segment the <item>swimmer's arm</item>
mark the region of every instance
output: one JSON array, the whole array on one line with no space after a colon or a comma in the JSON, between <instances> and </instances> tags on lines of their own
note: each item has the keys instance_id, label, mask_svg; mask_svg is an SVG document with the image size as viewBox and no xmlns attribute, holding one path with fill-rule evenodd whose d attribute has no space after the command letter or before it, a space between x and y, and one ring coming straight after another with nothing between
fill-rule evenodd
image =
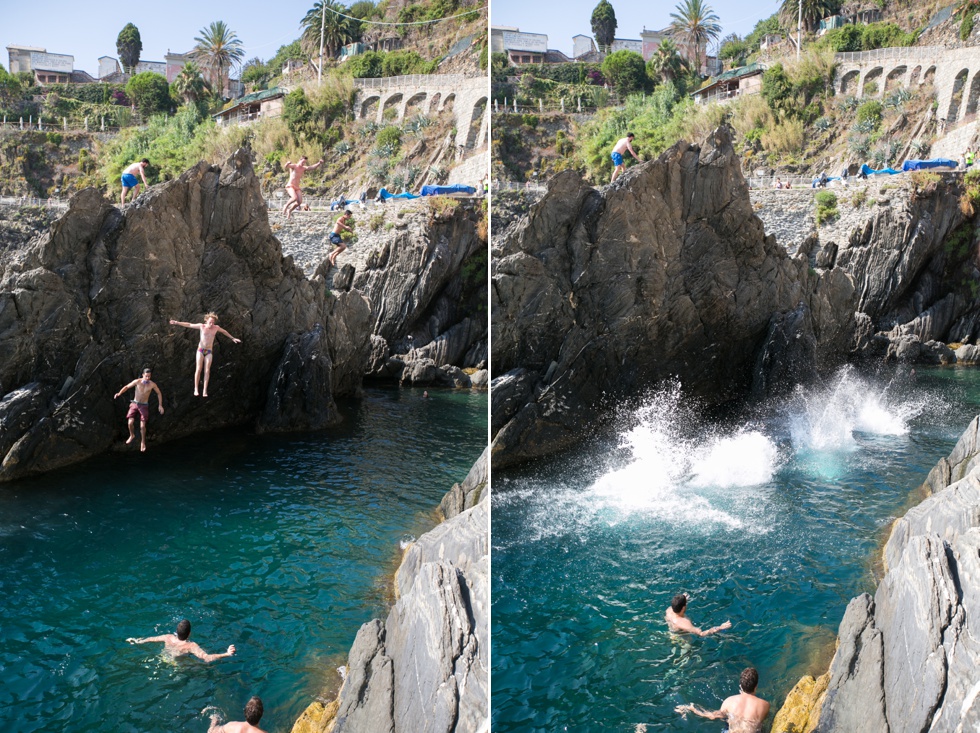
<instances>
[{"instance_id":1,"label":"swimmer's arm","mask_svg":"<svg viewBox=\"0 0 980 733\"><path fill-rule=\"evenodd\" d=\"M164 414L164 410L162 394L157 384L154 382L152 385L152 390L156 393L158 400L158 410L161 415Z\"/></svg>"},{"instance_id":2,"label":"swimmer's arm","mask_svg":"<svg viewBox=\"0 0 980 733\"><path fill-rule=\"evenodd\" d=\"M131 382L122 388L114 395L114 399L120 397L124 393L135 386L140 380L136 379Z\"/></svg>"},{"instance_id":3,"label":"swimmer's arm","mask_svg":"<svg viewBox=\"0 0 980 733\"><path fill-rule=\"evenodd\" d=\"M683 714L688 712L704 718L718 720L724 720L728 718L728 714L725 710L709 711L701 707L693 704L675 706L675 712Z\"/></svg>"},{"instance_id":4,"label":"swimmer's arm","mask_svg":"<svg viewBox=\"0 0 980 733\"><path fill-rule=\"evenodd\" d=\"M196 329L200 330L203 324L194 323L182 322L172 319L169 320L170 325L177 325L182 327Z\"/></svg>"},{"instance_id":5,"label":"swimmer's arm","mask_svg":"<svg viewBox=\"0 0 980 733\"><path fill-rule=\"evenodd\" d=\"M217 332L222 334L226 336L231 339L235 343L241 343L241 340L232 336L229 332L220 327L217 327Z\"/></svg>"},{"instance_id":6,"label":"swimmer's arm","mask_svg":"<svg viewBox=\"0 0 980 733\"><path fill-rule=\"evenodd\" d=\"M324 161L322 157L319 162L315 164L306 166L306 170L314 170L321 166L322 165Z\"/></svg>"},{"instance_id":7,"label":"swimmer's arm","mask_svg":"<svg viewBox=\"0 0 980 733\"><path fill-rule=\"evenodd\" d=\"M702 630L698 628L692 627L692 632L702 637L714 634L721 631L731 628L731 624L730 620L719 625L706 630Z\"/></svg>"},{"instance_id":8,"label":"swimmer's arm","mask_svg":"<svg viewBox=\"0 0 980 733\"><path fill-rule=\"evenodd\" d=\"M151 642L166 642L168 639L168 635L162 635L160 636L149 637L141 638L128 638L127 642L135 644L141 644Z\"/></svg>"},{"instance_id":9,"label":"swimmer's arm","mask_svg":"<svg viewBox=\"0 0 980 733\"><path fill-rule=\"evenodd\" d=\"M224 725L219 723L220 717L216 714L212 714L211 719L211 724L208 730L208 733L218 733L224 730Z\"/></svg>"},{"instance_id":10,"label":"swimmer's arm","mask_svg":"<svg viewBox=\"0 0 980 733\"><path fill-rule=\"evenodd\" d=\"M235 652L235 645L230 645L225 653L215 654L207 654L200 646L195 644L191 652L194 655L206 662L211 662L219 659L233 656Z\"/></svg>"}]
</instances>

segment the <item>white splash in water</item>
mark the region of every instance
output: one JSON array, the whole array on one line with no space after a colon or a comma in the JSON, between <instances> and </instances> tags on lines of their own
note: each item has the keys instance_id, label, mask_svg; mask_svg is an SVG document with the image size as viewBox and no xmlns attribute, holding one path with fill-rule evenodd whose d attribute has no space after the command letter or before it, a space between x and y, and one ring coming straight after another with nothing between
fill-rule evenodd
<instances>
[{"instance_id":1,"label":"white splash in water","mask_svg":"<svg viewBox=\"0 0 980 733\"><path fill-rule=\"evenodd\" d=\"M757 486L768 483L772 478L779 465L778 449L772 439L757 430L748 430L729 437L714 438L704 447L693 468L693 476L691 482L693 486L728 488Z\"/></svg>"}]
</instances>

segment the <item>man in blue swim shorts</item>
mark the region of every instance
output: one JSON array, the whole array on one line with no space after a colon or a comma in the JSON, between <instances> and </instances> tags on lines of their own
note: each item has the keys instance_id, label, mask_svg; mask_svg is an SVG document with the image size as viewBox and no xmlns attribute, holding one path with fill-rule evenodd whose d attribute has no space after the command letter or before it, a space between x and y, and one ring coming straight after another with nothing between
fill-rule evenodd
<instances>
[{"instance_id":1,"label":"man in blue swim shorts","mask_svg":"<svg viewBox=\"0 0 980 733\"><path fill-rule=\"evenodd\" d=\"M121 204L125 206L127 192L131 189L134 189L133 199L138 196L140 184L135 175L138 172L143 184L148 187L144 172L145 167L149 164L149 160L145 158L140 161L134 163L124 170L121 177L122 189L121 200Z\"/></svg>"},{"instance_id":2,"label":"man in blue swim shorts","mask_svg":"<svg viewBox=\"0 0 980 733\"><path fill-rule=\"evenodd\" d=\"M629 132L626 137L619 140L614 147L611 156L614 167L610 183L614 182L618 176L623 171L624 163L623 154L628 151L638 162L639 160L630 144L634 138L634 134Z\"/></svg>"},{"instance_id":3,"label":"man in blue swim shorts","mask_svg":"<svg viewBox=\"0 0 980 733\"><path fill-rule=\"evenodd\" d=\"M351 223L352 213L349 209L345 209L344 213L336 222L333 230L328 237L330 243L336 247L328 256L331 267L336 266L336 258L347 248L342 238L342 231L354 232Z\"/></svg>"}]
</instances>

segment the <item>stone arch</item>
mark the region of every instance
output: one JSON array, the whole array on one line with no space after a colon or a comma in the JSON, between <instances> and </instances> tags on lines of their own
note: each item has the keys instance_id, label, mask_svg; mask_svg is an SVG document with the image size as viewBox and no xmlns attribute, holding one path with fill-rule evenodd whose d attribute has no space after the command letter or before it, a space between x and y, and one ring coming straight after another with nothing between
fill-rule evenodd
<instances>
[{"instance_id":1,"label":"stone arch","mask_svg":"<svg viewBox=\"0 0 980 733\"><path fill-rule=\"evenodd\" d=\"M884 92L886 93L902 87L904 78L908 70L908 67L904 65L900 65L891 70L886 76L884 84Z\"/></svg>"},{"instance_id":2,"label":"stone arch","mask_svg":"<svg viewBox=\"0 0 980 733\"><path fill-rule=\"evenodd\" d=\"M365 98L361 105L360 116L362 118L368 118L374 115L377 106L380 102L380 95L372 95Z\"/></svg>"},{"instance_id":3,"label":"stone arch","mask_svg":"<svg viewBox=\"0 0 980 733\"><path fill-rule=\"evenodd\" d=\"M858 95L862 97L869 96L878 96L882 91L881 78L883 74L883 68L879 66L873 68L865 74L861 82L861 88Z\"/></svg>"},{"instance_id":4,"label":"stone arch","mask_svg":"<svg viewBox=\"0 0 980 733\"><path fill-rule=\"evenodd\" d=\"M427 106L428 94L424 91L420 91L411 96L406 102L405 107L405 116L419 112L425 113Z\"/></svg>"},{"instance_id":5,"label":"stone arch","mask_svg":"<svg viewBox=\"0 0 980 733\"><path fill-rule=\"evenodd\" d=\"M980 73L975 73L969 86L965 116L976 115L978 104L980 101Z\"/></svg>"},{"instance_id":6,"label":"stone arch","mask_svg":"<svg viewBox=\"0 0 980 733\"><path fill-rule=\"evenodd\" d=\"M922 78L921 84L933 84L936 72L936 66L932 65L927 69Z\"/></svg>"},{"instance_id":7,"label":"stone arch","mask_svg":"<svg viewBox=\"0 0 980 733\"><path fill-rule=\"evenodd\" d=\"M477 147L480 141L479 138L483 125L483 119L487 109L487 97L484 96L477 100L472 109L466 138L464 143L467 148L472 148Z\"/></svg>"},{"instance_id":8,"label":"stone arch","mask_svg":"<svg viewBox=\"0 0 980 733\"><path fill-rule=\"evenodd\" d=\"M455 103L456 97L455 93L449 93L444 97L440 107L440 111L452 111Z\"/></svg>"},{"instance_id":9,"label":"stone arch","mask_svg":"<svg viewBox=\"0 0 980 733\"><path fill-rule=\"evenodd\" d=\"M946 115L946 124L950 125L958 119L959 113L963 98L967 79L969 73L969 69L963 69L959 71L954 79L950 103Z\"/></svg>"},{"instance_id":10,"label":"stone arch","mask_svg":"<svg viewBox=\"0 0 980 733\"><path fill-rule=\"evenodd\" d=\"M398 116L399 106L403 99L403 94L400 92L394 92L384 99L382 106L379 112L380 117L379 121L383 121L385 118L385 113L390 109L395 109L395 120Z\"/></svg>"},{"instance_id":11,"label":"stone arch","mask_svg":"<svg viewBox=\"0 0 980 733\"><path fill-rule=\"evenodd\" d=\"M435 92L429 96L429 100L430 100L428 108L429 113L434 113L438 111L442 96L441 92Z\"/></svg>"},{"instance_id":12,"label":"stone arch","mask_svg":"<svg viewBox=\"0 0 980 733\"><path fill-rule=\"evenodd\" d=\"M842 95L855 94L857 90L857 87L860 75L860 69L854 69L843 74L840 86L840 92Z\"/></svg>"},{"instance_id":13,"label":"stone arch","mask_svg":"<svg viewBox=\"0 0 980 733\"><path fill-rule=\"evenodd\" d=\"M919 82L922 68L921 65L916 65L913 69L910 75L909 80L909 86L911 87Z\"/></svg>"}]
</instances>

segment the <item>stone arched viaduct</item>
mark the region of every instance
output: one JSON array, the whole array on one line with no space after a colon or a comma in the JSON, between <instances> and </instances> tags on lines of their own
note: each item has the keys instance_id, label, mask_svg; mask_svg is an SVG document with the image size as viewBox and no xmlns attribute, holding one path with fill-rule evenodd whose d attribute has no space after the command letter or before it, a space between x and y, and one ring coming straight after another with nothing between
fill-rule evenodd
<instances>
[{"instance_id":1,"label":"stone arched viaduct","mask_svg":"<svg viewBox=\"0 0 980 733\"><path fill-rule=\"evenodd\" d=\"M955 49L933 46L878 49L874 51L836 54L837 68L835 79L835 93L860 97L881 97L899 87L912 88L931 82L935 89L938 102L937 117L944 118L949 125L969 115L976 113L980 99L980 48L961 48Z\"/></svg>"},{"instance_id":2,"label":"stone arched viaduct","mask_svg":"<svg viewBox=\"0 0 980 733\"><path fill-rule=\"evenodd\" d=\"M379 123L383 122L385 111L391 108L396 110L395 120L402 121L407 114L421 113L426 114L452 109L457 131L455 141L456 146L473 150L487 145L489 132L488 85L487 76L441 75L412 75L391 77L354 79L354 86L358 89L354 106L357 119L372 118Z\"/></svg>"}]
</instances>

